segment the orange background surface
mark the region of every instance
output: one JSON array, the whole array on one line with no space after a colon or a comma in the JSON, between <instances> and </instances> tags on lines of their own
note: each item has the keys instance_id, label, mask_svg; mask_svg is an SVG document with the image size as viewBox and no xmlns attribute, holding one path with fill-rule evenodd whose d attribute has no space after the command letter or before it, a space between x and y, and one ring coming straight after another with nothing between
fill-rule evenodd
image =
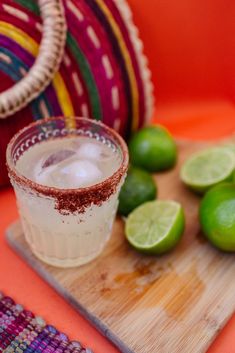
<instances>
[{"instance_id":1,"label":"orange background surface","mask_svg":"<svg viewBox=\"0 0 235 353\"><path fill-rule=\"evenodd\" d=\"M230 135L235 132L235 20L235 4L234 0L133 0L129 0L134 14L134 19L140 30L140 34L145 44L145 51L149 59L155 85L156 108L152 121L165 124L174 135L195 139L212 139ZM98 353L113 353L118 351L42 280L9 248L4 239L4 231L9 224L17 218L17 213L14 195L12 189L0 189L0 286L3 291L25 306L44 318L75 339L79 339L83 344L92 348ZM230 353L235 352L235 316L233 316L209 350L210 353Z\"/></svg>"}]
</instances>

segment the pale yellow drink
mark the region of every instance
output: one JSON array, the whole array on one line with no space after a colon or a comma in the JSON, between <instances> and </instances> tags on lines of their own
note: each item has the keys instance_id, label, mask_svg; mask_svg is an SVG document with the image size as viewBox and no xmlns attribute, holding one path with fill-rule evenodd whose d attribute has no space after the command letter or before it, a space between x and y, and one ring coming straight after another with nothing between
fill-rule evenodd
<instances>
[{"instance_id":1,"label":"pale yellow drink","mask_svg":"<svg viewBox=\"0 0 235 353\"><path fill-rule=\"evenodd\" d=\"M46 141L35 145L23 154L16 164L18 171L29 179L43 185L65 189L72 188L72 189L91 186L100 182L111 176L120 166L121 162L121 156L105 144L98 141L92 138L82 136L80 137L67 137L59 139Z\"/></svg>"},{"instance_id":2,"label":"pale yellow drink","mask_svg":"<svg viewBox=\"0 0 235 353\"><path fill-rule=\"evenodd\" d=\"M77 266L88 262L98 256L103 249L110 235L117 208L119 191L124 180L127 163L114 188L112 180L123 165L123 152L111 139L111 135L100 139L98 134L88 136L84 134L79 136L67 133L67 135L54 138L44 139L28 148L15 162L15 168L18 174L26 180L26 188L15 178L11 177L16 195L23 228L26 239L34 254L42 260L50 264L63 267ZM114 191L109 193L109 186Z\"/></svg>"}]
</instances>

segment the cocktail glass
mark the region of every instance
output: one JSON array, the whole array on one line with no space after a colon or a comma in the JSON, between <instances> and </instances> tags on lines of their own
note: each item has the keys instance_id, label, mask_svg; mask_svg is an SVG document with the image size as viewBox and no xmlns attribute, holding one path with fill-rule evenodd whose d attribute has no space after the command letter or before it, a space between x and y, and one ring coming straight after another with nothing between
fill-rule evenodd
<instances>
[{"instance_id":1,"label":"cocktail glass","mask_svg":"<svg viewBox=\"0 0 235 353\"><path fill-rule=\"evenodd\" d=\"M118 133L100 122L85 118L74 118L72 128L69 124L67 119L58 117L42 120L32 123L17 133L11 140L7 149L7 165L10 179L16 195L18 208L25 237L33 253L41 260L51 265L62 267L70 267L84 264L94 259L101 253L110 237L113 223L116 213L118 202L118 195L125 178L128 166L128 150L124 141ZM88 137L107 145L112 151L115 157L121 160L116 171L109 177L102 181L88 187L64 189L42 185L22 175L17 168L17 162L21 157L25 153L36 144L43 143L50 140L71 138L71 136L78 138L82 136Z\"/></svg>"}]
</instances>

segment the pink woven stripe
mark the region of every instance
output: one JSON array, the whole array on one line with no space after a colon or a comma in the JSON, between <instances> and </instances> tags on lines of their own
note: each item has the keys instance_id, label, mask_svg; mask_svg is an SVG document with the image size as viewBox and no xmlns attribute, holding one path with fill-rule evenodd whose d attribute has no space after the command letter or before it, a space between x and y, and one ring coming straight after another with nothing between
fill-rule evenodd
<instances>
[{"instance_id":1,"label":"pink woven stripe","mask_svg":"<svg viewBox=\"0 0 235 353\"><path fill-rule=\"evenodd\" d=\"M74 110L76 115L81 116L83 115L83 112L81 108L84 104L86 104L88 109L89 116L92 116L90 103L88 105L89 100L89 96L86 83L84 81L80 71L79 72L78 67L73 55L70 51L68 47L66 49L65 56L68 58L69 62L69 66L66 66L65 61L65 59L62 63L60 69L60 73L62 76L70 94L71 99L72 99ZM82 87L78 89L74 83L77 79L78 81L81 86ZM73 79L74 75L77 78ZM82 92L82 94L78 93Z\"/></svg>"},{"instance_id":2,"label":"pink woven stripe","mask_svg":"<svg viewBox=\"0 0 235 353\"><path fill-rule=\"evenodd\" d=\"M125 24L121 16L119 11L113 1L114 0L104 0L104 1L111 11L115 20L118 24L121 30L132 61L133 66L135 73L138 87L139 99L139 126L143 126L142 125L144 121L146 107L145 106L145 101L143 84L142 79L140 75L140 69L136 58L136 54L134 50L132 42L131 42L129 33Z\"/></svg>"},{"instance_id":3,"label":"pink woven stripe","mask_svg":"<svg viewBox=\"0 0 235 353\"><path fill-rule=\"evenodd\" d=\"M37 29L36 24L37 23L41 24L41 17L34 14L26 9L26 8L22 7L13 1L11 0L4 0L4 4L3 2L0 3L0 18L8 23L9 23L19 28L23 31L30 35L35 41L39 43L41 39L41 32ZM28 16L28 21L26 22L17 17L12 15L5 11L3 5L5 4L10 6L23 12Z\"/></svg>"},{"instance_id":4,"label":"pink woven stripe","mask_svg":"<svg viewBox=\"0 0 235 353\"><path fill-rule=\"evenodd\" d=\"M100 22L95 18L94 14L86 4L85 1L79 3L79 11L87 16L79 24L79 32L78 30L78 26L71 26L71 32L78 40L81 50L83 50L86 57L89 63L99 90L101 100L104 111L103 110L104 122L107 124L112 126L114 120L123 117L123 120L126 120L127 116L126 101L121 70L113 54L111 46L107 34L100 25ZM102 62L102 58L104 55L107 57L112 68L113 77L107 80L107 72L106 72ZM119 109L115 110L112 103L112 90L115 85L117 87L119 94ZM92 30L96 35L100 44L100 47L96 48L89 36L87 32L88 28L92 28ZM70 23L74 23L78 20L75 14L67 10L67 18ZM75 5L74 0L73 3Z\"/></svg>"}]
</instances>

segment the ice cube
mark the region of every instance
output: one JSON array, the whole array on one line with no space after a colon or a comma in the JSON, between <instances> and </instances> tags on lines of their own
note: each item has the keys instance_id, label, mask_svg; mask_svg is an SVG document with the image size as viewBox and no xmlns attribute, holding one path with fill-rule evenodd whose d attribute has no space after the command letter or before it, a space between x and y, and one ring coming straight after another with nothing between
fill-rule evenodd
<instances>
[{"instance_id":1,"label":"ice cube","mask_svg":"<svg viewBox=\"0 0 235 353\"><path fill-rule=\"evenodd\" d=\"M86 142L81 145L80 146L77 151L77 154L79 158L96 160L99 159L102 152L102 146L98 145L94 140L94 143L90 142Z\"/></svg>"},{"instance_id":2,"label":"ice cube","mask_svg":"<svg viewBox=\"0 0 235 353\"><path fill-rule=\"evenodd\" d=\"M83 187L94 184L98 183L102 178L102 173L100 169L93 163L89 161L85 160L77 160L69 162L64 166L60 168L59 165L52 173L52 178L55 184L60 187L67 188L76 188Z\"/></svg>"},{"instance_id":3,"label":"ice cube","mask_svg":"<svg viewBox=\"0 0 235 353\"><path fill-rule=\"evenodd\" d=\"M76 152L72 150L68 150L64 149L65 150L59 150L55 152L52 152L48 157L48 154L44 155L38 162L35 167L33 171L34 179L37 183L44 185L51 186L57 186L54 183L52 176L52 172L54 171L58 164L73 156Z\"/></svg>"},{"instance_id":4,"label":"ice cube","mask_svg":"<svg viewBox=\"0 0 235 353\"><path fill-rule=\"evenodd\" d=\"M49 167L49 166L57 164L74 155L76 152L72 150L60 150L53 153L44 161L42 165L42 169Z\"/></svg>"},{"instance_id":5,"label":"ice cube","mask_svg":"<svg viewBox=\"0 0 235 353\"><path fill-rule=\"evenodd\" d=\"M88 142L81 144L77 150L77 156L82 159L97 160L95 161L106 162L113 158L113 154L111 150L107 147L95 141L93 142Z\"/></svg>"},{"instance_id":6,"label":"ice cube","mask_svg":"<svg viewBox=\"0 0 235 353\"><path fill-rule=\"evenodd\" d=\"M41 170L39 173L35 172L34 175L34 180L39 184L49 186L56 186L54 185L53 185L53 181L51 176L53 171L56 169L56 165L51 165L53 166L50 166Z\"/></svg>"},{"instance_id":7,"label":"ice cube","mask_svg":"<svg viewBox=\"0 0 235 353\"><path fill-rule=\"evenodd\" d=\"M42 164L43 166L45 159L45 155L43 158L39 159L35 166L33 170L33 179L38 183L43 185L52 186L51 184L52 184L51 178L50 176L52 171L56 168L56 164L48 165L50 166L42 168Z\"/></svg>"}]
</instances>

